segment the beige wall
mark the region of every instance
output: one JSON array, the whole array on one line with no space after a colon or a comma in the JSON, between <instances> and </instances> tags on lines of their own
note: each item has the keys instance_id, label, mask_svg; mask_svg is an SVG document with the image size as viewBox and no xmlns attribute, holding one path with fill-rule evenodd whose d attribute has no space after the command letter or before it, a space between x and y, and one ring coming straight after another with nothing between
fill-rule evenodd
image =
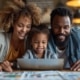
<instances>
[{"instance_id":1,"label":"beige wall","mask_svg":"<svg viewBox=\"0 0 80 80\"><path fill-rule=\"evenodd\" d=\"M0 9L1 9L5 2L9 0L0 0Z\"/></svg>"},{"instance_id":2,"label":"beige wall","mask_svg":"<svg viewBox=\"0 0 80 80\"><path fill-rule=\"evenodd\" d=\"M49 6L53 8L55 7L58 2L66 3L65 2L67 1L65 0L25 0L28 2L36 2L39 6L44 8L45 6ZM7 0L0 0L0 8L3 6L6 1L9 1Z\"/></svg>"}]
</instances>

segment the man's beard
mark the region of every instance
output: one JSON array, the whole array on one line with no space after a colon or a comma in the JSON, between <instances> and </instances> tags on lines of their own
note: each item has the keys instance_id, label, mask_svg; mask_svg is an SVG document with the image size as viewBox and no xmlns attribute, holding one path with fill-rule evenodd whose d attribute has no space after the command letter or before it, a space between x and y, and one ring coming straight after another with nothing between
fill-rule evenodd
<instances>
[{"instance_id":1,"label":"man's beard","mask_svg":"<svg viewBox=\"0 0 80 80\"><path fill-rule=\"evenodd\" d=\"M69 39L69 36L71 35L67 35L66 37L64 34L60 34L54 35L53 33L53 37L55 44L59 47L66 47L68 43ZM58 36L64 36L65 36L65 39L64 41L60 41L58 38Z\"/></svg>"}]
</instances>

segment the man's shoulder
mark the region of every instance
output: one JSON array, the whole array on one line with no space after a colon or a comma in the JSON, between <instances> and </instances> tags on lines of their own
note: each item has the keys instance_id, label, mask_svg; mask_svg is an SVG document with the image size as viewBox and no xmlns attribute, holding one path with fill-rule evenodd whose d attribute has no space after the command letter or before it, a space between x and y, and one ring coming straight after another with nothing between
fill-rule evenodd
<instances>
[{"instance_id":1,"label":"man's shoulder","mask_svg":"<svg viewBox=\"0 0 80 80\"><path fill-rule=\"evenodd\" d=\"M73 27L71 30L71 35L74 35L75 37L80 39L80 27Z\"/></svg>"},{"instance_id":2,"label":"man's shoulder","mask_svg":"<svg viewBox=\"0 0 80 80\"><path fill-rule=\"evenodd\" d=\"M78 33L79 32L80 34L80 27L72 27L71 30L73 32L77 32Z\"/></svg>"}]
</instances>

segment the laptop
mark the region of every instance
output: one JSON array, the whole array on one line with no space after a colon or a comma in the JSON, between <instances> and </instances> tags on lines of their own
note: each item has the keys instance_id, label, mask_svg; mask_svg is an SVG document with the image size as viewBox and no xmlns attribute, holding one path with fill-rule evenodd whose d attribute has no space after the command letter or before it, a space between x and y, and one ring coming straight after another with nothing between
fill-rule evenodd
<instances>
[{"instance_id":1,"label":"laptop","mask_svg":"<svg viewBox=\"0 0 80 80\"><path fill-rule=\"evenodd\" d=\"M18 64L21 69L30 70L58 70L63 69L64 63L64 59L26 59L21 58L17 59Z\"/></svg>"}]
</instances>

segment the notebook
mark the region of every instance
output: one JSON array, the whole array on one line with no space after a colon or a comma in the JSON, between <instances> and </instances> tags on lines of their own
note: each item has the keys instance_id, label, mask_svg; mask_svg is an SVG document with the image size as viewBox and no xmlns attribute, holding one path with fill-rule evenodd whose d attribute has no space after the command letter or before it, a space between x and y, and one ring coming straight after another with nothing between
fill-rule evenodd
<instances>
[{"instance_id":1,"label":"notebook","mask_svg":"<svg viewBox=\"0 0 80 80\"><path fill-rule=\"evenodd\" d=\"M18 60L17 58L18 65L19 65L21 69L27 69L30 70L28 69L33 70L56 70L63 69L64 63L64 59L27 59L19 58Z\"/></svg>"}]
</instances>

